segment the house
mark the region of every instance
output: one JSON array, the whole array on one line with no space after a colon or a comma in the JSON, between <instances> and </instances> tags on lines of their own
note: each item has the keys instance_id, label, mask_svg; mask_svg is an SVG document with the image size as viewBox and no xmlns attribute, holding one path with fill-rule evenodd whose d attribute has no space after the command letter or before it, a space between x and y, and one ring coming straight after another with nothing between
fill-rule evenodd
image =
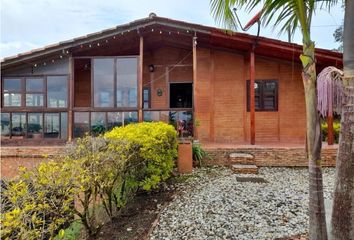
<instances>
[{"instance_id":1,"label":"house","mask_svg":"<svg viewBox=\"0 0 354 240\"><path fill-rule=\"evenodd\" d=\"M148 18L138 20L106 30L44 47L3 59L1 63L1 142L3 146L44 145L59 145L88 133L97 134L117 126L143 121L161 121L172 122L184 136L193 135L204 144L239 144L243 146L266 144L277 146L296 144L302 149L305 141L305 111L304 94L299 57L303 46L277 40L236 32L226 32L221 29L159 17L151 13ZM330 65L342 68L342 53L316 48L317 71Z\"/></svg>"}]
</instances>

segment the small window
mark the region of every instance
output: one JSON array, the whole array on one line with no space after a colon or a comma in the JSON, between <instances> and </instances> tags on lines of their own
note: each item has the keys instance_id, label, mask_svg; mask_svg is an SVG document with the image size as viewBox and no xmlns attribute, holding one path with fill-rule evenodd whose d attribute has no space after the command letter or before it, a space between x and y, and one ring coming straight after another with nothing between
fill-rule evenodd
<instances>
[{"instance_id":1,"label":"small window","mask_svg":"<svg viewBox=\"0 0 354 240\"><path fill-rule=\"evenodd\" d=\"M21 96L22 88L22 79L18 78L6 78L2 80L4 85L3 90L3 96L4 106L7 107L20 107L22 104L22 94Z\"/></svg>"},{"instance_id":2,"label":"small window","mask_svg":"<svg viewBox=\"0 0 354 240\"><path fill-rule=\"evenodd\" d=\"M150 108L151 107L150 104L150 88L144 88L143 91L143 108L146 109Z\"/></svg>"},{"instance_id":3,"label":"small window","mask_svg":"<svg viewBox=\"0 0 354 240\"><path fill-rule=\"evenodd\" d=\"M254 88L255 96L255 110L258 111L277 111L278 109L278 81L276 80L257 80L256 79ZM250 82L251 81L247 80L247 111L250 111L250 97L249 93L250 87Z\"/></svg>"},{"instance_id":4,"label":"small window","mask_svg":"<svg viewBox=\"0 0 354 240\"><path fill-rule=\"evenodd\" d=\"M42 78L35 78L29 77L31 78L26 78L26 97L25 95L26 102L26 106L29 107L43 107L44 105L44 79Z\"/></svg>"}]
</instances>

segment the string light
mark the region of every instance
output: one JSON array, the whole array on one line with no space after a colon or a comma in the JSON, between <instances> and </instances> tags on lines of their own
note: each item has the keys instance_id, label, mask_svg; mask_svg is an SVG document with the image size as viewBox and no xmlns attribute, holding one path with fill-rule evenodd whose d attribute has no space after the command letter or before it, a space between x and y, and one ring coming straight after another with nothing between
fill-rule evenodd
<instances>
[{"instance_id":1,"label":"string light","mask_svg":"<svg viewBox=\"0 0 354 240\"><path fill-rule=\"evenodd\" d=\"M88 44L89 49L90 47L91 49L93 45L91 44L95 44L99 47L103 44L99 42L96 43L92 42ZM172 35L174 33L180 34L180 33L179 29L178 31L168 31L168 35ZM65 54L69 54L69 50L67 49L68 50L63 49L62 52L65 56ZM197 44L197 39L196 34L193 39L194 40L193 42L196 46ZM56 59L50 59L52 60L48 60L48 63L55 63L56 61ZM33 64L33 67L37 67L40 66L41 63L37 63ZM109 43L109 39L105 39L103 43ZM84 44L80 44L80 48L84 48L85 46ZM160 33L158 34L163 34L163 30L157 30ZM115 39L120 35L115 35L114 34L113 39ZM43 66L46 66L47 64L47 62L42 62ZM63 59L63 55L59 55L59 59ZM186 33L190 33L191 32L188 28L186 31ZM152 27L151 32L153 32L156 30ZM124 35L124 31L120 32L121 35ZM129 29L125 32L131 32L131 30ZM139 29L137 29L137 33L139 33ZM142 27L145 28L145 26ZM117 34L119 34L118 32ZM167 31L166 32L167 34Z\"/></svg>"}]
</instances>

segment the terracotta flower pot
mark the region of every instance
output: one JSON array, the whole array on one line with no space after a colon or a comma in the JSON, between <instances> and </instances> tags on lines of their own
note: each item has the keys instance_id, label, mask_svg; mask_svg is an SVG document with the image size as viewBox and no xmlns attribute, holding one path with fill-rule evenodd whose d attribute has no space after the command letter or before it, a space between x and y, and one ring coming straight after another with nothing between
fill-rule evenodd
<instances>
[{"instance_id":1,"label":"terracotta flower pot","mask_svg":"<svg viewBox=\"0 0 354 240\"><path fill-rule=\"evenodd\" d=\"M180 141L178 145L178 161L177 159L178 171L180 173L191 173L193 169L192 152L192 145L191 141Z\"/></svg>"}]
</instances>

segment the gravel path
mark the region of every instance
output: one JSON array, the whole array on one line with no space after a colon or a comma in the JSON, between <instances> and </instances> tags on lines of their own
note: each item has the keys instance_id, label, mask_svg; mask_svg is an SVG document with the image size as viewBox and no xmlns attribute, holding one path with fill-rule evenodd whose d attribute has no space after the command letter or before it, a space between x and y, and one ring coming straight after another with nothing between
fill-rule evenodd
<instances>
[{"instance_id":1,"label":"gravel path","mask_svg":"<svg viewBox=\"0 0 354 240\"><path fill-rule=\"evenodd\" d=\"M173 240L182 239L194 240L201 239L271 239L303 233L307 231L308 223L308 176L307 169L279 168L261 168L259 175L246 175L234 174L227 168L203 168L195 171L192 177L180 187L180 194L162 211L159 223L150 236L150 240L159 239L169 239ZM324 176L325 198L332 198L330 191L332 191L334 182L334 169L324 169ZM235 178L244 176L263 177L268 183L241 182Z\"/></svg>"}]
</instances>

